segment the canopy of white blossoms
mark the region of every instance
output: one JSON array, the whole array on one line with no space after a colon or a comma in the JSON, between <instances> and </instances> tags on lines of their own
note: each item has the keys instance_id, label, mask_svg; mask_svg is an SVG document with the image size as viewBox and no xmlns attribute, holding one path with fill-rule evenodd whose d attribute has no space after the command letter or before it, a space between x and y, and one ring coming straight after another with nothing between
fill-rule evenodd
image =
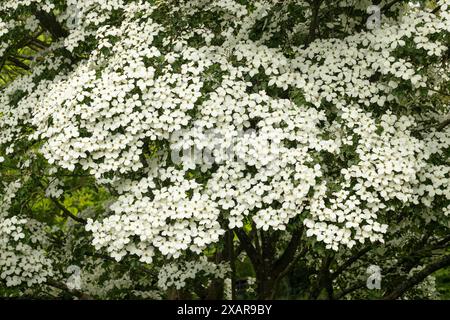
<instances>
[{"instance_id":1,"label":"canopy of white blossoms","mask_svg":"<svg viewBox=\"0 0 450 320\"><path fill-rule=\"evenodd\" d=\"M117 261L127 254L137 254L143 262L151 263L156 250L169 257L177 257L187 250L199 253L220 238L227 228L240 228L250 220L259 229L285 230L291 220L300 216L308 233L334 250L366 241L382 241L388 226L383 222L386 215L394 215L397 206L419 205L432 206L438 197L443 209L450 204L449 166L430 164L430 158L450 147L450 131L433 129L416 134L421 122L445 117L449 110L448 104L437 110L425 105L420 117L407 108L408 92L412 95L427 88L438 88L449 79L448 66L438 61L449 50L441 35L450 33L450 15L443 0L440 15L412 9L399 21L385 20L379 28L338 38L319 39L306 46L273 47L267 43L278 30L276 23L268 24L261 38L252 37L254 25L263 24L275 2L260 0L247 7L234 0L202 1L178 1L179 5L137 1L92 0L69 3L68 10L59 19L70 26L69 36L54 44L54 50L62 48L76 53L88 39L97 45L79 61L74 62L50 52L42 54L45 60L33 67L31 73L15 80L0 92L0 144L7 154L13 154L16 139L43 141L40 151L50 164L69 170L81 169L93 175L99 183L112 187L118 195L104 218L88 220L86 229L92 232L94 247L106 249ZM178 28L172 21L160 17L163 10L167 16L179 16L188 21L198 15L210 13L216 18L194 27ZM419 69L402 53L405 49L427 55L431 63ZM50 8L46 1L7 1L11 9L34 2ZM118 12L122 15L121 23L109 24ZM201 155L194 159L185 155L193 149ZM23 131L23 122L35 129L31 133ZM53 77L42 72L50 69L55 71ZM181 162L173 158L181 153Z\"/></svg>"},{"instance_id":2,"label":"canopy of white blossoms","mask_svg":"<svg viewBox=\"0 0 450 320\"><path fill-rule=\"evenodd\" d=\"M4 194L0 196L0 278L5 280L7 286L15 286L24 283L29 286L40 284L46 281L47 277L51 277L54 275L51 258L47 257L43 245L48 244L47 237L42 231L42 224L35 220L29 220L22 216L16 216L8 217L8 211L15 193L21 186L19 180L5 186ZM22 242L27 237L28 243Z\"/></svg>"}]
</instances>

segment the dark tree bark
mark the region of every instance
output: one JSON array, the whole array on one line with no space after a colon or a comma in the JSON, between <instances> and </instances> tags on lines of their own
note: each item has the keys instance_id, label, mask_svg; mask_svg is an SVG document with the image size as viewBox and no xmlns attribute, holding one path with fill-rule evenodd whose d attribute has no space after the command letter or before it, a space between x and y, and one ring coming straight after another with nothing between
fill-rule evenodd
<instances>
[{"instance_id":1,"label":"dark tree bark","mask_svg":"<svg viewBox=\"0 0 450 320\"><path fill-rule=\"evenodd\" d=\"M289 243L280 258L276 259L276 249L279 233L275 232L270 234L266 232L261 232L259 236L261 240L261 247L259 250L253 244L253 239L248 236L243 230L235 229L235 232L239 239L242 247L246 252L250 259L256 275L257 285L257 298L261 300L274 299L278 284L292 266L295 255L300 245L303 228L295 230Z\"/></svg>"},{"instance_id":2,"label":"dark tree bark","mask_svg":"<svg viewBox=\"0 0 450 320\"><path fill-rule=\"evenodd\" d=\"M440 259L428 265L423 269L411 277L404 281L394 288L389 292L385 293L383 299L388 300L393 300L398 298L402 296L405 292L421 282L428 276L434 272L445 267L450 266L450 255L446 255Z\"/></svg>"},{"instance_id":3,"label":"dark tree bark","mask_svg":"<svg viewBox=\"0 0 450 320\"><path fill-rule=\"evenodd\" d=\"M68 31L63 28L57 20L55 16L52 14L41 10L37 10L34 14L35 16L38 20L43 29L44 29L50 33L54 39L63 38L67 37L68 35Z\"/></svg>"},{"instance_id":4,"label":"dark tree bark","mask_svg":"<svg viewBox=\"0 0 450 320\"><path fill-rule=\"evenodd\" d=\"M323 0L315 0L311 2L310 3L312 11L312 16L311 21L309 27L309 31L307 43L308 45L316 39L316 32L319 26L319 12L320 6Z\"/></svg>"}]
</instances>

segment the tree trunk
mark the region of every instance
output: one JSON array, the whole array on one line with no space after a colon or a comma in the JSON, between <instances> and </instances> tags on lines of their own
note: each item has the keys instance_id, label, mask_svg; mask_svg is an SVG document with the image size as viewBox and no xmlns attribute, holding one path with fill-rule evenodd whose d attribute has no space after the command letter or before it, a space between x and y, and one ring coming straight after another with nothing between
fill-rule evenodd
<instances>
[{"instance_id":1,"label":"tree trunk","mask_svg":"<svg viewBox=\"0 0 450 320\"><path fill-rule=\"evenodd\" d=\"M265 271L261 271L257 273L256 281L257 279L257 299L260 300L270 300L274 298L276 289L276 280L270 272L269 273L263 272Z\"/></svg>"}]
</instances>

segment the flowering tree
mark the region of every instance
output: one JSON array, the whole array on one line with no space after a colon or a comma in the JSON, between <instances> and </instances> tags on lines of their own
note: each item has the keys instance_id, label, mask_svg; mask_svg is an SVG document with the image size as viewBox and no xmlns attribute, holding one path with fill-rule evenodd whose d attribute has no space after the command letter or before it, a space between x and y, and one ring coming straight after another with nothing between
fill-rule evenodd
<instances>
[{"instance_id":1,"label":"flowering tree","mask_svg":"<svg viewBox=\"0 0 450 320\"><path fill-rule=\"evenodd\" d=\"M4 0L0 12L0 266L0 293L5 296L108 298L287 298L437 298L432 273L450 265L450 179L449 58L450 22L449 1L377 1L374 6L370 1L286 0L178 0L154 1L134 0Z\"/></svg>"}]
</instances>

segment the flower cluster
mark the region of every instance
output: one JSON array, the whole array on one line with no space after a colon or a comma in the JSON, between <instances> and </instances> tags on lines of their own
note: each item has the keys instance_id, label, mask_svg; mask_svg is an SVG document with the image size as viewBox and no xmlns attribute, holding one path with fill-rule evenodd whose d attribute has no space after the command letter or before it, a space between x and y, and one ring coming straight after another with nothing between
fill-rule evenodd
<instances>
[{"instance_id":1,"label":"flower cluster","mask_svg":"<svg viewBox=\"0 0 450 320\"><path fill-rule=\"evenodd\" d=\"M14 216L8 218L8 212L16 192L21 186L21 182L17 181L6 186L3 195L0 195L0 278L5 281L7 286L17 286L23 284L30 286L43 283L49 277L54 275L52 264L52 260L47 257L45 251L40 245L46 244L46 235L42 231L42 226L36 221L28 220L22 217Z\"/></svg>"},{"instance_id":2,"label":"flower cluster","mask_svg":"<svg viewBox=\"0 0 450 320\"><path fill-rule=\"evenodd\" d=\"M195 261L188 261L181 263L169 263L164 265L160 270L158 278L158 285L160 288L165 290L171 287L175 287L177 289L183 288L189 279L195 279L200 273L204 276L224 279L229 272L229 265L225 263L218 264L208 261L204 256Z\"/></svg>"},{"instance_id":3,"label":"flower cluster","mask_svg":"<svg viewBox=\"0 0 450 320\"><path fill-rule=\"evenodd\" d=\"M150 172L148 177L136 182L128 180L120 184L120 189L123 194L110 206L113 214L100 222L89 219L86 229L93 232L94 239L93 243L97 249L105 247L112 256L119 260L128 252L139 256L141 261L151 263L155 248L165 255L177 257L186 249L199 253L209 244L217 241L223 233L218 222L220 211L217 204L208 195L201 192L202 186L192 180L184 179L182 171L171 169L159 169L153 177ZM156 183L167 185L156 190ZM136 243L130 240L137 236L140 241Z\"/></svg>"}]
</instances>

